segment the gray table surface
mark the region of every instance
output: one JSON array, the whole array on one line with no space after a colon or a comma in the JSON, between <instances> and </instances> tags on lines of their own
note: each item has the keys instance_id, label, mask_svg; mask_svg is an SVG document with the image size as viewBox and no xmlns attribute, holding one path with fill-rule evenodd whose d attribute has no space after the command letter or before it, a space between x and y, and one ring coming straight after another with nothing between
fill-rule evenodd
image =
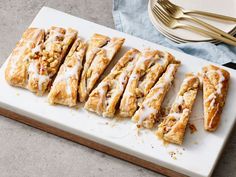
<instances>
[{"instance_id":1,"label":"gray table surface","mask_svg":"<svg viewBox=\"0 0 236 177\"><path fill-rule=\"evenodd\" d=\"M133 177L138 176L142 177L157 176L161 177L162 175L124 161L72 142L44 132L1 116L0 117L0 176L5 177L15 176L20 177L34 177L38 176L63 177L87 177L99 176L108 177L115 176L126 177L124 176ZM98 1L90 0L27 0L0 0L0 31L1 35L0 40L0 66L5 60L15 46L15 44L23 32L31 22L42 6L48 6L65 12L109 27L114 28L111 9L112 9L112 0L102 0ZM215 169L213 176L232 177L236 177L236 132L234 129L232 134Z\"/></svg>"}]
</instances>

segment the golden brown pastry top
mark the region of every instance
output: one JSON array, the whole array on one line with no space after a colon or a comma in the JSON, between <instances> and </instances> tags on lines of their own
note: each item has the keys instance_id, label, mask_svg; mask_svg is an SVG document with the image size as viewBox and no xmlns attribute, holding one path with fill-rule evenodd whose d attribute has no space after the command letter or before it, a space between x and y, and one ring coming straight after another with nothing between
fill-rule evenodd
<instances>
[{"instance_id":1,"label":"golden brown pastry top","mask_svg":"<svg viewBox=\"0 0 236 177\"><path fill-rule=\"evenodd\" d=\"M228 89L230 76L229 72L223 69L213 65L209 65L205 67L204 67L202 71L203 86L204 106L204 126L206 130L211 131L215 131L219 124L220 120L220 116L224 106L227 93Z\"/></svg>"}]
</instances>

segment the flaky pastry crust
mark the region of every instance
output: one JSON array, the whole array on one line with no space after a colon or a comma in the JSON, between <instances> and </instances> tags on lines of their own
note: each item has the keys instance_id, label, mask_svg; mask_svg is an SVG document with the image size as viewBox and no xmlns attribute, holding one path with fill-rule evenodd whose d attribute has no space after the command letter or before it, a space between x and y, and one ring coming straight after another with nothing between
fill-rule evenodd
<instances>
[{"instance_id":1,"label":"flaky pastry crust","mask_svg":"<svg viewBox=\"0 0 236 177\"><path fill-rule=\"evenodd\" d=\"M94 34L89 42L88 51L87 49L86 55L85 62L83 70L81 77L81 81L79 85L79 98L80 102L84 102L85 101L100 77L111 61L119 50L123 44L125 39L123 38L109 38L109 37L98 34Z\"/></svg>"},{"instance_id":2,"label":"flaky pastry crust","mask_svg":"<svg viewBox=\"0 0 236 177\"><path fill-rule=\"evenodd\" d=\"M91 93L89 96L88 100L85 105L85 108L90 111L95 112L100 115L102 115L105 117L114 117L116 110L117 103L118 103L122 95L127 83L133 69L137 61L138 57L140 53L137 49L132 49L127 52L124 55L118 62L111 71L102 81Z\"/></svg>"},{"instance_id":3,"label":"flaky pastry crust","mask_svg":"<svg viewBox=\"0 0 236 177\"><path fill-rule=\"evenodd\" d=\"M71 49L64 62L61 66L57 75L54 81L51 89L48 96L48 100L50 104L56 104L54 103L70 106L75 106L77 102L77 98L78 86L80 76L82 69L83 60L86 52L87 44L79 38L74 42L74 43Z\"/></svg>"},{"instance_id":4,"label":"flaky pastry crust","mask_svg":"<svg viewBox=\"0 0 236 177\"><path fill-rule=\"evenodd\" d=\"M179 64L170 64L164 73L145 98L142 104L138 110L137 110L132 118L133 121L136 122L138 127L153 128L154 125L158 119L158 115L160 111L161 107L161 106L174 78L176 72L179 66Z\"/></svg>"},{"instance_id":5,"label":"flaky pastry crust","mask_svg":"<svg viewBox=\"0 0 236 177\"><path fill-rule=\"evenodd\" d=\"M221 113L223 109L225 102L229 85L230 73L225 70L216 66L211 65L204 67L202 70L203 90L203 95L204 115L204 124L205 130L210 131L215 131L217 128L220 122Z\"/></svg>"},{"instance_id":6,"label":"flaky pastry crust","mask_svg":"<svg viewBox=\"0 0 236 177\"><path fill-rule=\"evenodd\" d=\"M163 139L168 142L177 144L181 145L183 142L185 131L191 112L197 93L199 85L199 81L198 77L192 74L188 74L181 85L180 89L168 115L164 119L158 127L157 134L161 139Z\"/></svg>"}]
</instances>

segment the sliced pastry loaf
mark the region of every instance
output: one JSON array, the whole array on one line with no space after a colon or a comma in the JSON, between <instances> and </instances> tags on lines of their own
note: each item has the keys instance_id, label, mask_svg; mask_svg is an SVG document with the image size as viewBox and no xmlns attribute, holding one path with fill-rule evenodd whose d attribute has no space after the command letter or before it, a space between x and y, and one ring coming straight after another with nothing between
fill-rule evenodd
<instances>
[{"instance_id":1,"label":"sliced pastry loaf","mask_svg":"<svg viewBox=\"0 0 236 177\"><path fill-rule=\"evenodd\" d=\"M51 27L46 34L43 29L34 28L30 28L25 31L23 35L21 40L20 40L10 56L8 64L6 69L5 74L6 79L10 85L22 87L34 92L39 95L41 95L48 89L53 78L57 72L59 67L64 59L69 47L75 39L78 32L72 29L67 29L55 27Z\"/></svg>"},{"instance_id":2,"label":"sliced pastry loaf","mask_svg":"<svg viewBox=\"0 0 236 177\"><path fill-rule=\"evenodd\" d=\"M78 32L72 29L67 29L56 27L51 27L48 31L46 35L46 39L44 43L43 42L41 46L38 46L37 50L33 51L31 58L30 63L28 70L29 77L28 81L28 85L27 87L30 91L34 92L39 95L42 95L47 90L51 83L53 78L56 74L59 68L59 67L63 61L65 56L68 51L69 48L72 44L76 38Z\"/></svg>"},{"instance_id":3,"label":"sliced pastry loaf","mask_svg":"<svg viewBox=\"0 0 236 177\"><path fill-rule=\"evenodd\" d=\"M192 74L188 74L184 80L181 86L177 96L172 106L169 114L164 119L158 127L157 134L158 136L168 142L177 144L181 145L183 141L186 127L189 119L194 102L195 101L199 85L199 81L198 77Z\"/></svg>"},{"instance_id":4,"label":"sliced pastry loaf","mask_svg":"<svg viewBox=\"0 0 236 177\"><path fill-rule=\"evenodd\" d=\"M64 62L61 66L57 75L54 81L48 96L48 100L50 104L56 104L54 103L70 106L75 106L77 101L77 97L78 87L79 80L82 69L82 65L83 61L86 51L87 45L85 42L78 38L74 43L71 49Z\"/></svg>"},{"instance_id":5,"label":"sliced pastry loaf","mask_svg":"<svg viewBox=\"0 0 236 177\"><path fill-rule=\"evenodd\" d=\"M138 57L140 53L137 49L132 49L127 52L124 55L118 62L111 71L102 81L91 93L89 96L88 100L85 105L85 108L90 111L95 112L100 115L102 115L106 117L113 117L115 113L117 104L119 101L122 95L127 83L133 69L137 61Z\"/></svg>"},{"instance_id":6,"label":"sliced pastry loaf","mask_svg":"<svg viewBox=\"0 0 236 177\"><path fill-rule=\"evenodd\" d=\"M176 72L179 66L179 64L170 64L164 73L145 98L138 110L137 110L132 118L133 121L136 122L138 127L152 128L158 119L158 115L160 112L161 106L174 78Z\"/></svg>"},{"instance_id":7,"label":"sliced pastry loaf","mask_svg":"<svg viewBox=\"0 0 236 177\"><path fill-rule=\"evenodd\" d=\"M119 115L122 117L132 117L135 112L138 108L138 105L142 102L144 97L145 97L167 67L173 60L174 59L172 55L171 54L158 51L159 50L146 49L141 54L131 75L124 93L120 104L119 111Z\"/></svg>"},{"instance_id":8,"label":"sliced pastry loaf","mask_svg":"<svg viewBox=\"0 0 236 177\"><path fill-rule=\"evenodd\" d=\"M215 131L217 128L219 124L221 115L225 102L229 85L230 73L225 70L215 66L211 65L204 67L202 71L203 86L203 90L204 118L204 124L205 130L211 131Z\"/></svg>"},{"instance_id":9,"label":"sliced pastry loaf","mask_svg":"<svg viewBox=\"0 0 236 177\"><path fill-rule=\"evenodd\" d=\"M19 41L9 57L7 66L5 72L5 77L7 81L10 85L25 88L27 87L28 77L28 67L30 62L30 58L32 55L37 49L44 41L45 33L43 29L33 28L28 28L23 34L21 40Z\"/></svg>"},{"instance_id":10,"label":"sliced pastry loaf","mask_svg":"<svg viewBox=\"0 0 236 177\"><path fill-rule=\"evenodd\" d=\"M82 72L81 79L78 92L79 92L79 99L81 102L85 101L100 77L109 64L123 44L124 42L124 38L109 38L109 37L98 34L94 34L89 42L88 51L87 49L84 67Z\"/></svg>"}]
</instances>

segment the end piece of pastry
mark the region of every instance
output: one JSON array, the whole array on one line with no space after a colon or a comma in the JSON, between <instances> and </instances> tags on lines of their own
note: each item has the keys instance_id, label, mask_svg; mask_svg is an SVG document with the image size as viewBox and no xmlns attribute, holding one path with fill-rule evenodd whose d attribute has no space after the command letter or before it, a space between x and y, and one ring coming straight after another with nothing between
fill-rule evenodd
<instances>
[{"instance_id":1,"label":"end piece of pastry","mask_svg":"<svg viewBox=\"0 0 236 177\"><path fill-rule=\"evenodd\" d=\"M64 62L61 66L57 75L54 81L51 89L48 96L48 100L50 104L56 104L54 103L70 106L75 106L77 101L78 84L80 76L82 69L82 65L84 57L86 52L87 44L80 39L78 38L74 43L71 49Z\"/></svg>"},{"instance_id":2,"label":"end piece of pastry","mask_svg":"<svg viewBox=\"0 0 236 177\"><path fill-rule=\"evenodd\" d=\"M6 80L10 85L25 88L27 87L28 73L28 68L32 51L32 50L36 48L43 43L44 37L44 33L45 33L43 29L33 28L28 28L23 34L21 40L17 43L16 47L13 51L9 57L8 63L5 72L5 76Z\"/></svg>"},{"instance_id":3,"label":"end piece of pastry","mask_svg":"<svg viewBox=\"0 0 236 177\"><path fill-rule=\"evenodd\" d=\"M92 90L99 78L102 74L123 44L125 39L123 38L112 38L110 39L109 37L98 34L94 34L91 39L89 43L88 49L86 53L86 57L84 66L82 74L78 92L79 92L79 98L80 102L84 102L87 98L89 94Z\"/></svg>"},{"instance_id":4,"label":"end piece of pastry","mask_svg":"<svg viewBox=\"0 0 236 177\"><path fill-rule=\"evenodd\" d=\"M137 123L137 127L153 128L154 125L158 119L158 115L160 111L161 107L161 106L174 78L176 72L179 66L179 64L170 64L167 68L163 75L161 77L145 98L142 104L136 112L132 118L133 121Z\"/></svg>"},{"instance_id":5,"label":"end piece of pastry","mask_svg":"<svg viewBox=\"0 0 236 177\"><path fill-rule=\"evenodd\" d=\"M60 66L63 61L66 54L68 52L69 46L71 46L74 41L75 40L78 32L70 28L66 29L57 27L51 27L48 31L46 36L46 40L43 44L43 45L37 47L37 50L31 51L34 53L32 53L30 62L28 70L29 77L28 81L28 85L27 87L30 91L34 92L38 95L42 95L48 88L53 78L57 72Z\"/></svg>"},{"instance_id":6,"label":"end piece of pastry","mask_svg":"<svg viewBox=\"0 0 236 177\"><path fill-rule=\"evenodd\" d=\"M203 86L204 116L204 126L205 130L210 131L215 131L219 125L221 113L223 109L225 102L229 85L230 73L225 70L215 66L211 65L204 67L202 71Z\"/></svg>"},{"instance_id":7,"label":"end piece of pastry","mask_svg":"<svg viewBox=\"0 0 236 177\"><path fill-rule=\"evenodd\" d=\"M166 52L161 52L157 50L156 50L147 49L142 52L142 55L140 55L136 65L131 75L121 101L119 111L119 116L124 117L132 117L136 110L150 90L170 63L174 60L174 57L170 54Z\"/></svg>"},{"instance_id":8,"label":"end piece of pastry","mask_svg":"<svg viewBox=\"0 0 236 177\"><path fill-rule=\"evenodd\" d=\"M118 103L127 83L133 69L140 53L137 49L132 49L127 52L124 55L118 62L111 71L102 81L91 93L89 96L88 100L85 105L85 108L90 111L95 112L100 115L102 115L105 117L113 117L115 113L117 103Z\"/></svg>"},{"instance_id":9,"label":"end piece of pastry","mask_svg":"<svg viewBox=\"0 0 236 177\"><path fill-rule=\"evenodd\" d=\"M181 145L183 141L185 133L185 131L191 112L197 93L199 85L199 81L198 77L192 74L188 74L181 85L180 89L176 98L172 106L169 114L164 119L158 127L157 134L157 136L164 140L168 142L177 144Z\"/></svg>"}]
</instances>

